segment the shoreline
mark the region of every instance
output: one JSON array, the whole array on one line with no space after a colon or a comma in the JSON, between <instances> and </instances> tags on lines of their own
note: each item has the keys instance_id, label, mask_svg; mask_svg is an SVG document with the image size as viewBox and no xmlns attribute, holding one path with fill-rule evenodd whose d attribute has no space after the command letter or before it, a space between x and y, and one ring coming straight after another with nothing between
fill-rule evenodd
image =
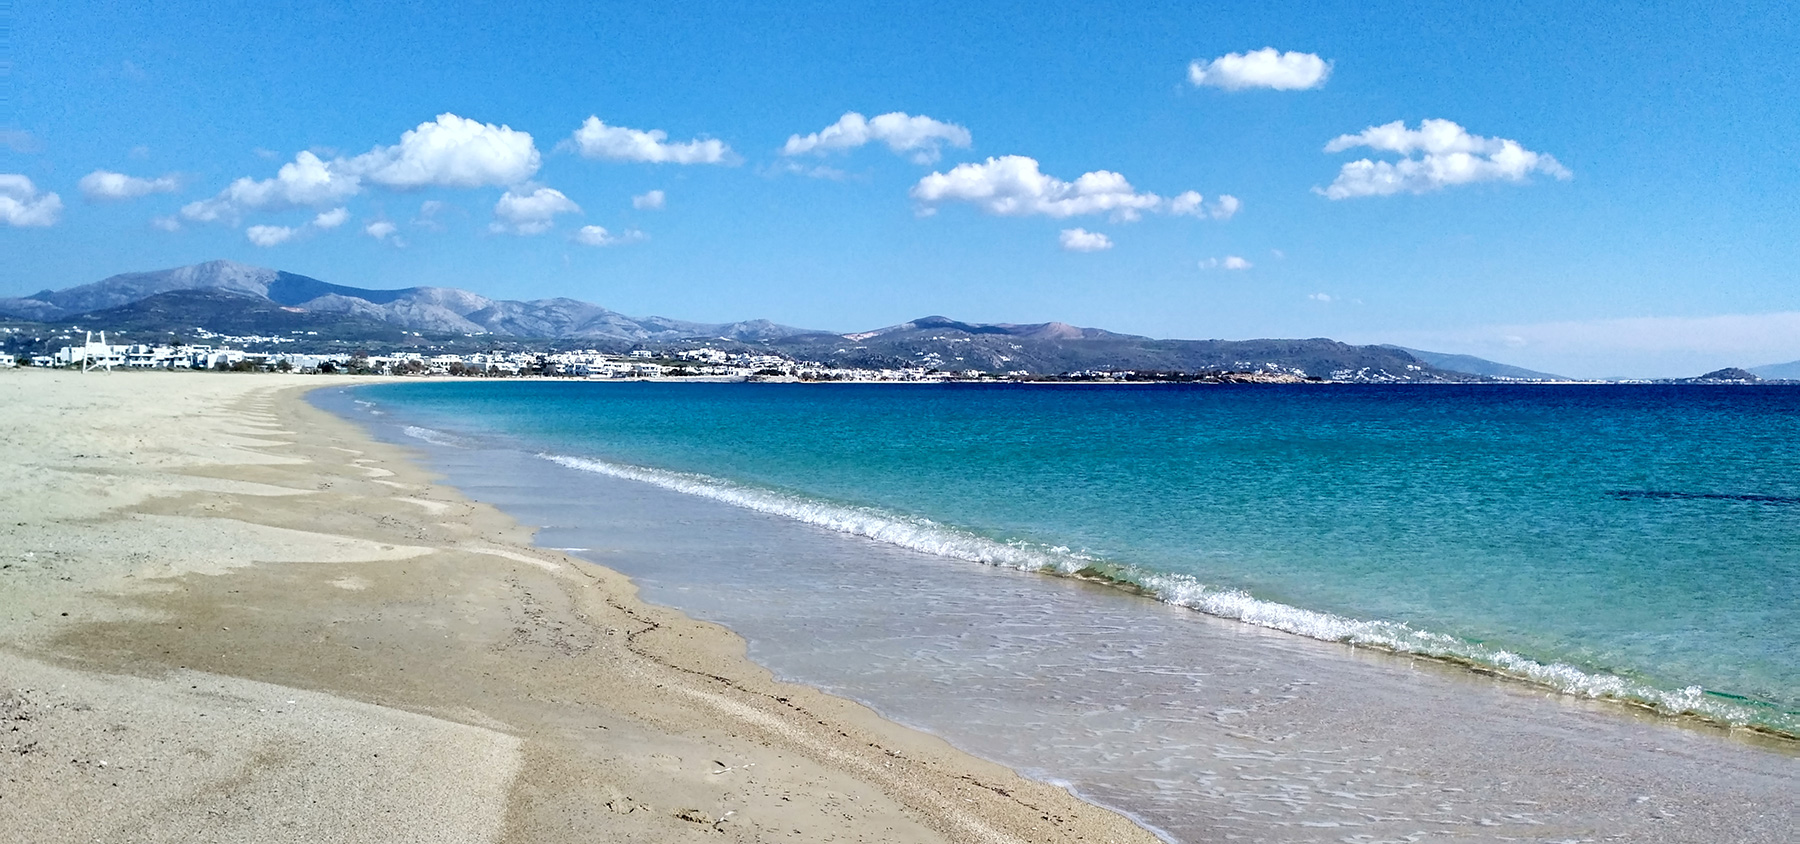
<instances>
[{"instance_id":1,"label":"shoreline","mask_svg":"<svg viewBox=\"0 0 1800 844\"><path fill-rule=\"evenodd\" d=\"M150 840L547 841L696 838L903 841L1156 841L1128 819L809 687L783 683L746 658L744 641L729 630L641 600L623 574L531 544L532 530L440 483L400 448L380 443L302 398L309 388L374 382L357 377L57 373L21 371L0 375L0 463L8 520L0 613L0 715L9 729L0 752L0 827L22 830L25 841L74 840L126 833Z\"/></svg>"},{"instance_id":2,"label":"shoreline","mask_svg":"<svg viewBox=\"0 0 1800 844\"><path fill-rule=\"evenodd\" d=\"M889 718L939 734L979 755L1068 784L1071 789L1184 840L1210 840L1219 829L1204 822L1219 806L1190 803L1146 807L1144 769L1130 791L1093 790L1094 782L1012 750L1019 745L1053 746L1067 734L1024 736L999 727L1049 717L1064 694L1044 698L1031 691L1002 717L972 719L995 731L993 739L960 723L978 710L933 705L919 677L907 680L921 695L875 680L860 686L853 672L816 673L816 654L895 679L905 664L938 652L922 635L923 617L874 627L866 640L849 632L886 612L886 597L858 603L857 594L915 593L931 606L951 595L970 599L943 609L952 618L1024 619L1013 602L1000 611L987 603L1018 583L1032 609L1049 593L1086 592L1078 605L1115 608L1073 625L1080 630L1132 629L1174 612L1181 652L1205 654L1197 670L1245 677L1205 696L1186 686L1146 713L1188 711L1201 720L1222 716L1234 726L1171 734L1169 749L1106 742L1106 750L1154 757L1196 749L1192 771L1210 776L1218 764L1242 770L1250 782L1295 776L1297 785L1312 782L1312 757L1362 746L1399 764L1388 776L1424 776L1447 792L1535 799L1558 810L1522 823L1549 824L1572 836L1634 826L1646 834L1671 810L1695 818L1749 803L1735 802L1796 776L1794 743L1658 714L1602 698L1555 693L1534 683L1502 682L1448 661L1297 636L1156 601L1142 606L1087 578L1023 578L1028 572L978 565L839 533L804 530L787 519L604 473L559 473L531 449L443 443L401 428L430 421L353 413L350 400L333 398L331 407L369 425L383 441L412 444L456 487L545 528L544 540L593 560L630 573L651 599L744 632L760 662L788 677L862 701ZM1072 665L1084 650L996 665L994 674L963 674L957 688L983 697L1001 693L987 679L1028 675L1055 685L1054 665ZM1237 695L1278 683L1294 713L1255 724ZM813 591L807 584L832 583L837 599L789 604L780 590L758 591L793 567L800 593ZM756 604L794 608L812 622L794 625L713 595L738 588ZM1735 819L1742 840L1768 840L1775 814ZM1295 758L1304 770L1229 762L1269 753ZM1617 811L1647 793L1668 806L1633 818ZM846 631L844 642L807 644L809 623ZM1500 811L1522 800L1497 800L1464 807L1458 797L1458 811ZM847 561L842 573L801 561L810 554ZM1175 652L1143 657L1179 678ZM863 569L878 573L859 585L837 575ZM1610 782L1608 787L1562 793L1563 784ZM1074 603L1044 617L1077 617ZM906 641L884 656L866 649ZM1466 762L1492 755L1492 771ZM1047 637L1063 627L1028 625ZM1377 727L1371 717L1412 727ZM1713 782L1711 771L1742 776ZM719 576L747 566L740 579ZM1119 650L1137 656L1133 639ZM1083 704L1107 709L1105 698ZM847 614L826 608L847 602ZM1134 699L1142 688L1119 689ZM966 630L981 639L985 626Z\"/></svg>"},{"instance_id":3,"label":"shoreline","mask_svg":"<svg viewBox=\"0 0 1800 844\"><path fill-rule=\"evenodd\" d=\"M1726 739L1756 738L1778 751L1800 756L1800 735L1775 725L1732 719L1741 712L1718 709L1723 706L1766 707L1780 715L1792 715L1758 699L1701 689L1701 701L1714 705L1714 713L1681 702L1670 688L1647 685L1624 686L1632 681L1622 676L1572 664L1517 656L1503 650L1494 652L1513 660L1483 659L1488 653L1425 649L1403 641L1389 642L1358 633L1334 639L1246 612L1236 602L1218 611L1170 591L1170 576L1111 561L1090 559L1079 570L1068 560L997 558L948 554L956 559L1049 577L1070 579L1102 586L1187 611L1335 645L1435 663L1454 670L1536 691L1618 708L1620 718L1646 714L1680 728L1720 733ZM782 494L700 475L562 455L538 454L552 462L648 484L818 526L817 513L802 517L786 510ZM1378 622L1248 597L1256 608L1270 608L1357 625L1374 625ZM871 541L917 550L914 546L861 528L847 532ZM1476 650L1483 644L1464 641L1459 643ZM1567 678L1570 672L1577 673L1579 684ZM1002 554L1011 549L993 548Z\"/></svg>"}]
</instances>

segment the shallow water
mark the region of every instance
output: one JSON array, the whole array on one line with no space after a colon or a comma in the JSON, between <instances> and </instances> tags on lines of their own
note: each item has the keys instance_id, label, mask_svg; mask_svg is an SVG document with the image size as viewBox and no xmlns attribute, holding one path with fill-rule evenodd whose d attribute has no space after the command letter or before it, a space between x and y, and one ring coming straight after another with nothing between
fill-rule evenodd
<instances>
[{"instance_id":1,"label":"shallow water","mask_svg":"<svg viewBox=\"0 0 1800 844\"><path fill-rule=\"evenodd\" d=\"M555 464L512 438L407 426L424 420L376 394L388 417L356 412L343 394L319 394L320 400L370 424L382 437L421 446L458 487L543 528L539 544L570 549L635 577L648 598L726 624L747 637L753 657L781 675L867 702L890 717L935 732L963 747L1132 814L1175 840L1375 841L1380 840L1789 840L1798 824L1791 804L1800 773L1795 754L1631 714L1625 708L1478 677L1466 671L1279 633L1075 581L1023 574L844 533L839 524L797 524L790 513L760 512L659 485Z\"/></svg>"},{"instance_id":2,"label":"shallow water","mask_svg":"<svg viewBox=\"0 0 1800 844\"><path fill-rule=\"evenodd\" d=\"M576 468L638 480L940 555L1027 569L1092 572L1134 583L1170 602L1303 635L1464 659L1576 693L1636 699L1672 712L1695 711L1725 721L1800 732L1800 492L1800 389L1525 386L1444 387L837 387L597 383L465 384L380 387L367 394L427 424L506 441Z\"/></svg>"}]
</instances>

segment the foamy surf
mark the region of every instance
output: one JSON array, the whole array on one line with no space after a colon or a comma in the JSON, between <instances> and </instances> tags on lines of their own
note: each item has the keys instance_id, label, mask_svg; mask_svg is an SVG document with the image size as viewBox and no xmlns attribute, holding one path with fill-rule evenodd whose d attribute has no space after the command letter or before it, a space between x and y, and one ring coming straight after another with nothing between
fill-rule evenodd
<instances>
[{"instance_id":1,"label":"foamy surf","mask_svg":"<svg viewBox=\"0 0 1800 844\"><path fill-rule=\"evenodd\" d=\"M460 448L464 447L462 443L458 438L438 430L412 425L405 425L402 430L408 436L436 445L445 447Z\"/></svg>"},{"instance_id":2,"label":"foamy surf","mask_svg":"<svg viewBox=\"0 0 1800 844\"><path fill-rule=\"evenodd\" d=\"M1671 716L1691 715L1733 726L1751 725L1789 735L1800 735L1800 715L1734 696L1710 693L1699 686L1669 689L1603 672L1590 672L1566 663L1544 662L1440 632L1417 629L1402 623L1352 618L1261 599L1239 589L1214 587L1187 575L1152 571L1041 543L999 540L921 517L899 515L868 507L833 503L784 492L740 484L697 473L678 472L542 452L537 456L568 468L638 482L928 554L1030 572L1110 581L1170 604L1215 616L1323 641L1350 644L1453 661L1576 696L1627 702ZM407 434L432 442L450 438L441 432L408 426Z\"/></svg>"}]
</instances>

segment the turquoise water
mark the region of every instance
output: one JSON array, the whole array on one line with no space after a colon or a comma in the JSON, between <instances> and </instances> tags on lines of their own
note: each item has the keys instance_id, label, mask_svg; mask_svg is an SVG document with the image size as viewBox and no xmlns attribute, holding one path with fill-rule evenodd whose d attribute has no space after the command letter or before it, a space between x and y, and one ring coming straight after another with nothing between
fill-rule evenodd
<instances>
[{"instance_id":1,"label":"turquoise water","mask_svg":"<svg viewBox=\"0 0 1800 844\"><path fill-rule=\"evenodd\" d=\"M418 435L504 439L569 467L628 478L949 557L1013 567L1127 580L1170 603L1317 638L1458 658L1578 694L1627 700L1800 734L1800 502L1800 389L1767 387L1546 386L1050 387L517 383L409 383L369 388L362 395L420 426Z\"/></svg>"}]
</instances>

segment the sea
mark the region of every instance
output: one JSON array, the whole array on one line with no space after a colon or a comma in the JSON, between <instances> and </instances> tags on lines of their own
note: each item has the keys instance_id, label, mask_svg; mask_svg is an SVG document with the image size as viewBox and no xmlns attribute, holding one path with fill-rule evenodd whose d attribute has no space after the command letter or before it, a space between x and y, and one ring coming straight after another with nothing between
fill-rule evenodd
<instances>
[{"instance_id":1,"label":"sea","mask_svg":"<svg viewBox=\"0 0 1800 844\"><path fill-rule=\"evenodd\" d=\"M627 573L652 600L734 628L776 675L853 698L896 720L1128 814L1170 841L1582 840L1594 835L1686 840L1794 840L1800 761L1789 738L1800 729L1800 387L1675 385L846 385L486 381L389 384L314 392L314 401L422 453L454 485L539 527L538 541Z\"/></svg>"}]
</instances>

